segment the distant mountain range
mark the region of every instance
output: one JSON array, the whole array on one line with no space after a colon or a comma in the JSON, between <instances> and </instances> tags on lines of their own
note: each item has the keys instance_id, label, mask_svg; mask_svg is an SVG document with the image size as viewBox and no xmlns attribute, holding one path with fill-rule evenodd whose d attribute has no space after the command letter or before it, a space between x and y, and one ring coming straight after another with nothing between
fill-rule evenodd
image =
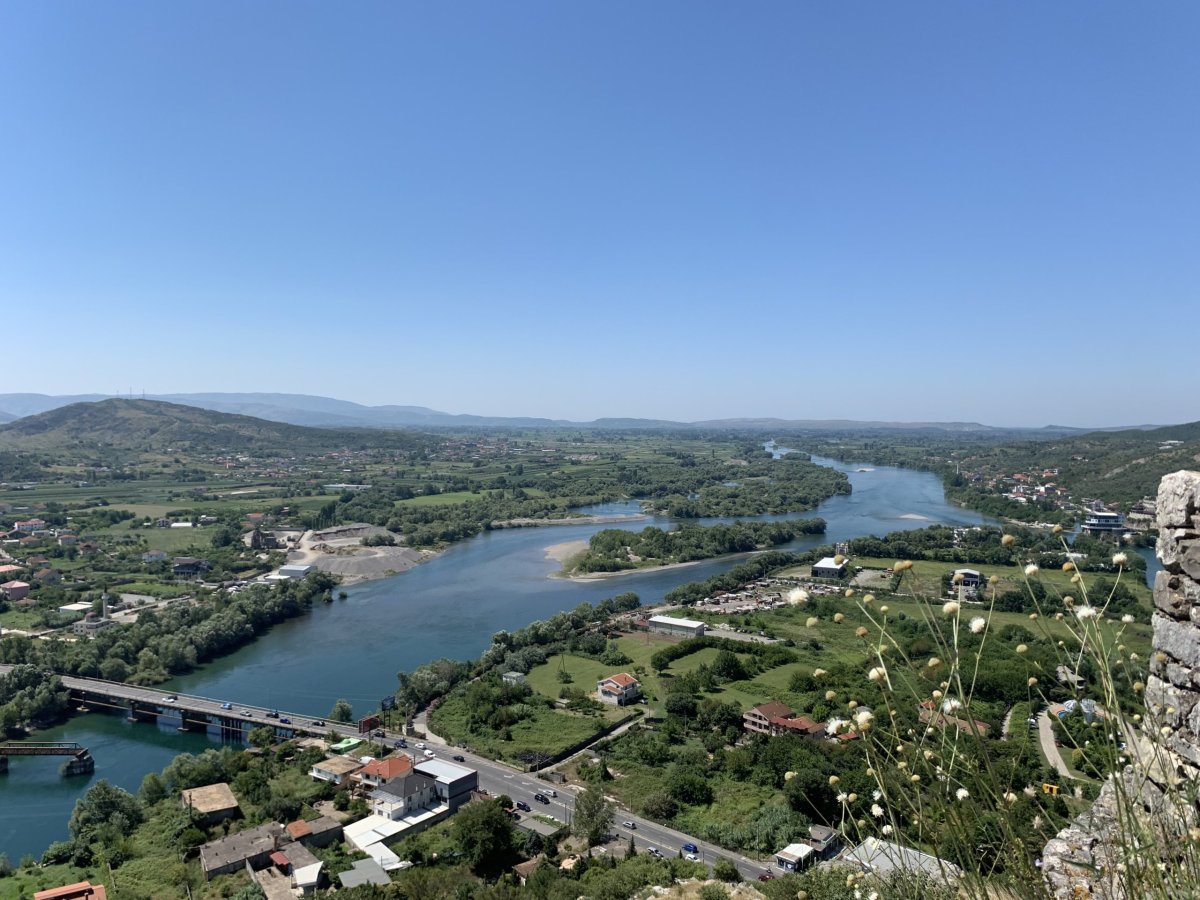
<instances>
[{"instance_id":1,"label":"distant mountain range","mask_svg":"<svg viewBox=\"0 0 1200 900\"><path fill-rule=\"evenodd\" d=\"M359 445L406 450L433 442L429 436L411 431L387 431L340 428L313 428L155 400L108 399L78 402L0 424L0 450L59 450L63 449L159 451L184 449L241 452L265 451L289 455L302 452L321 452Z\"/></svg>"},{"instance_id":2,"label":"distant mountain range","mask_svg":"<svg viewBox=\"0 0 1200 900\"><path fill-rule=\"evenodd\" d=\"M186 394L146 395L146 399L295 425L330 428L471 428L475 427L629 429L687 428L778 430L931 430L956 433L981 432L1025 432L1035 430L1001 428L966 422L895 422L839 420L794 420L775 418L736 418L686 422L633 418L603 418L587 422L531 417L501 417L446 413L419 406L392 405L370 406L315 395L272 393L190 393ZM14 393L0 395L0 423L83 402L95 402L118 398L99 394L59 396ZM1047 426L1036 431L1055 434L1083 433L1089 429Z\"/></svg>"}]
</instances>

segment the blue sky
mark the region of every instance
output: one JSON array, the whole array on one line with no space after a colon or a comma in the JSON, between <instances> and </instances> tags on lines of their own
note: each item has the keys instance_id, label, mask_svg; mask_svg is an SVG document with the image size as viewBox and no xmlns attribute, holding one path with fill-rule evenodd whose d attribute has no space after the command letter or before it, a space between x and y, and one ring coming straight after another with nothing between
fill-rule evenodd
<instances>
[{"instance_id":1,"label":"blue sky","mask_svg":"<svg viewBox=\"0 0 1200 900\"><path fill-rule=\"evenodd\" d=\"M0 300L8 327L1 392L288 391L492 415L843 418L1088 425L1200 420L1196 346L1200 333L1200 117L1200 6L1189 3L352 3L38 3L7 2L0 11Z\"/></svg>"}]
</instances>

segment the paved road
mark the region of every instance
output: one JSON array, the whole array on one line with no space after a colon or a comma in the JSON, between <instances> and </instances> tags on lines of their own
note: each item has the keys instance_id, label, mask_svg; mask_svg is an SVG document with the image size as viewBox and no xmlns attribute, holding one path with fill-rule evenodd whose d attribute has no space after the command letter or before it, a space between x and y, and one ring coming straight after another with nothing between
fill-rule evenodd
<instances>
[{"instance_id":1,"label":"paved road","mask_svg":"<svg viewBox=\"0 0 1200 900\"><path fill-rule=\"evenodd\" d=\"M1042 751L1046 758L1059 773L1066 778L1073 779L1075 778L1063 759L1058 747L1056 746L1051 722L1047 710L1042 710L1038 715L1038 722L1039 738Z\"/></svg>"}]
</instances>

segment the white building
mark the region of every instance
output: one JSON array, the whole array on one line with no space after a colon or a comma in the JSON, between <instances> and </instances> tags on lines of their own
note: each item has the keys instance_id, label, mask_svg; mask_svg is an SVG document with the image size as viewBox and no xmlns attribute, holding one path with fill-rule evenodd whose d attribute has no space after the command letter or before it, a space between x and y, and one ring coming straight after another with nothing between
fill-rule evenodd
<instances>
[{"instance_id":1,"label":"white building","mask_svg":"<svg viewBox=\"0 0 1200 900\"><path fill-rule=\"evenodd\" d=\"M674 635L684 637L703 637L705 632L705 623L698 621L661 615L649 617L648 624L650 632Z\"/></svg>"}]
</instances>

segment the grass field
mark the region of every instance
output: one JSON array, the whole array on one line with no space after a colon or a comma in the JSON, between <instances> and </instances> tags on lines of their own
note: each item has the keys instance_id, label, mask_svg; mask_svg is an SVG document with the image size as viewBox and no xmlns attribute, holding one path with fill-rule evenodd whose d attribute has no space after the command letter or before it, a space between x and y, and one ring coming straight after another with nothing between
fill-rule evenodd
<instances>
[{"instance_id":1,"label":"grass field","mask_svg":"<svg viewBox=\"0 0 1200 900\"><path fill-rule=\"evenodd\" d=\"M480 492L463 491L449 492L432 495L424 495L397 501L396 506L415 506L413 507L455 505L473 499L479 499L483 496Z\"/></svg>"}]
</instances>

